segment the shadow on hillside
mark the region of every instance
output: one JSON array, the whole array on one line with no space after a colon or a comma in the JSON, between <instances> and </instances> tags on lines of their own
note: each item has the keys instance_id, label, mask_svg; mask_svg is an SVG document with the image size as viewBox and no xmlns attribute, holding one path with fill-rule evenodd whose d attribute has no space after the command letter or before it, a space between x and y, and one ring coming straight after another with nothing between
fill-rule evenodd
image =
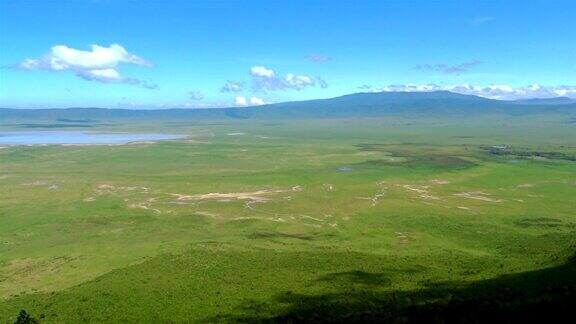
<instances>
[{"instance_id":1,"label":"shadow on hillside","mask_svg":"<svg viewBox=\"0 0 576 324\"><path fill-rule=\"evenodd\" d=\"M464 284L453 282L431 284L419 290L407 291L386 291L382 290L390 283L386 275L356 271L336 273L321 277L318 281L333 282L335 286L342 286L343 279L348 283L342 289L336 292L316 295L307 295L288 293L277 296L272 302L284 310L277 314L268 314L270 307L263 304L248 304L238 313L249 314L260 314L255 316L237 315L230 315L209 319L209 321L244 322L305 322L316 323L333 322L433 323L573 323L576 316L576 254L564 264L545 269L503 276L497 278Z\"/></svg>"}]
</instances>

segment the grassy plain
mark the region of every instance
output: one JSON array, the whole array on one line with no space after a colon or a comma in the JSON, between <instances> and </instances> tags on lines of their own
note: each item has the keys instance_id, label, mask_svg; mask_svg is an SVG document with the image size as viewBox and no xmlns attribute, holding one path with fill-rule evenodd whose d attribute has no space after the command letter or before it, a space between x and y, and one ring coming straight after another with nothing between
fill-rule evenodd
<instances>
[{"instance_id":1,"label":"grassy plain","mask_svg":"<svg viewBox=\"0 0 576 324\"><path fill-rule=\"evenodd\" d=\"M413 120L392 117L368 119L288 121L167 122L95 125L90 131L159 131L190 135L184 140L111 146L19 146L0 148L0 321L13 321L21 308L45 322L145 322L222 321L311 318L340 320L372 315L367 309L389 315L407 305L450 300L457 291L503 278L511 282L529 282L514 276L564 268L576 244L576 161L576 126L565 119L547 116L509 117L494 116L462 120L437 119ZM490 147L503 144L524 152L495 154ZM3 124L2 130L22 129L20 124Z\"/></svg>"}]
</instances>

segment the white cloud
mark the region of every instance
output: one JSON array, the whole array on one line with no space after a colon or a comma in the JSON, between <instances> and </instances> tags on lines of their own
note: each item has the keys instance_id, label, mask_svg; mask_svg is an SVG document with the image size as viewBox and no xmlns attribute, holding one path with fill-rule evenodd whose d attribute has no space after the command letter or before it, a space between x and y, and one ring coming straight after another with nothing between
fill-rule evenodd
<instances>
[{"instance_id":1,"label":"white cloud","mask_svg":"<svg viewBox=\"0 0 576 324\"><path fill-rule=\"evenodd\" d=\"M262 99L257 97L251 97L250 100L250 104L253 105L264 105L265 103L266 102Z\"/></svg>"},{"instance_id":2,"label":"white cloud","mask_svg":"<svg viewBox=\"0 0 576 324\"><path fill-rule=\"evenodd\" d=\"M90 80L99 80L105 82L113 80L120 81L121 77L117 70L110 68L105 69L82 70L77 71L77 75L85 79Z\"/></svg>"},{"instance_id":3,"label":"white cloud","mask_svg":"<svg viewBox=\"0 0 576 324\"><path fill-rule=\"evenodd\" d=\"M284 80L285 80L286 84L295 89L299 90L304 88L308 86L314 85L314 81L311 77L304 75L295 75L291 73L290 73L285 76Z\"/></svg>"},{"instance_id":4,"label":"white cloud","mask_svg":"<svg viewBox=\"0 0 576 324\"><path fill-rule=\"evenodd\" d=\"M155 85L136 79L123 78L118 71L118 67L122 64L130 64L150 67L152 64L144 59L128 52L124 47L118 44L113 44L108 47L92 44L89 51L75 49L64 45L59 45L53 46L49 52L41 58L33 59L26 59L19 64L18 67L28 70L73 71L77 76L86 80L95 81L106 83L123 83L143 86L146 88L158 88Z\"/></svg>"},{"instance_id":5,"label":"white cloud","mask_svg":"<svg viewBox=\"0 0 576 324\"><path fill-rule=\"evenodd\" d=\"M559 96L566 96L576 98L576 87L574 86L570 87L559 87L553 90L554 93Z\"/></svg>"},{"instance_id":6,"label":"white cloud","mask_svg":"<svg viewBox=\"0 0 576 324\"><path fill-rule=\"evenodd\" d=\"M194 91L189 91L189 95L191 100L203 100L204 98L204 94L200 91L196 91L192 90Z\"/></svg>"},{"instance_id":7,"label":"white cloud","mask_svg":"<svg viewBox=\"0 0 576 324\"><path fill-rule=\"evenodd\" d=\"M231 92L238 92L244 89L244 83L242 82L240 82L228 80L224 86L219 90L224 93Z\"/></svg>"},{"instance_id":8,"label":"white cloud","mask_svg":"<svg viewBox=\"0 0 576 324\"><path fill-rule=\"evenodd\" d=\"M277 75L274 70L268 68L263 66L255 66L250 69L250 74L252 77L252 86L253 90L258 91L293 90L301 90L307 87L312 87L317 85L324 89L329 85L321 78L315 78L305 75L299 75L291 73L286 74L284 77Z\"/></svg>"},{"instance_id":9,"label":"white cloud","mask_svg":"<svg viewBox=\"0 0 576 324\"><path fill-rule=\"evenodd\" d=\"M442 86L434 84L417 85L409 84L407 85L391 85L378 89L371 90L375 92L390 92L394 91L401 92L412 92L435 91L445 90L463 94L475 95L488 98L494 99L511 100L529 98L549 98L561 96L566 96L576 98L576 86L568 86L564 85L556 86L544 86L536 84L520 87L514 87L506 84L482 86L478 86L467 84L447 86Z\"/></svg>"},{"instance_id":10,"label":"white cloud","mask_svg":"<svg viewBox=\"0 0 576 324\"><path fill-rule=\"evenodd\" d=\"M57 70L82 69L86 70L93 69L103 69L114 68L122 63L150 66L150 63L140 57L129 53L121 45L113 44L108 47L90 44L91 51L85 51L74 49L64 45L57 45L52 47L50 52L40 59L28 59L23 62L23 67L31 69L42 68L42 69Z\"/></svg>"},{"instance_id":11,"label":"white cloud","mask_svg":"<svg viewBox=\"0 0 576 324\"><path fill-rule=\"evenodd\" d=\"M475 67L484 63L483 61L474 60L458 64L453 65L443 64L425 64L414 67L419 70L428 70L445 74L458 74L466 72Z\"/></svg>"},{"instance_id":12,"label":"white cloud","mask_svg":"<svg viewBox=\"0 0 576 324\"><path fill-rule=\"evenodd\" d=\"M275 72L274 71L263 66L255 66L250 69L250 74L253 76L257 77L272 78L275 76Z\"/></svg>"},{"instance_id":13,"label":"white cloud","mask_svg":"<svg viewBox=\"0 0 576 324\"><path fill-rule=\"evenodd\" d=\"M437 85L433 84L417 85L409 84L407 85L389 85L384 87L380 89L373 89L372 92L419 92L432 91L447 90Z\"/></svg>"},{"instance_id":14,"label":"white cloud","mask_svg":"<svg viewBox=\"0 0 576 324\"><path fill-rule=\"evenodd\" d=\"M320 54L310 54L306 56L306 59L312 62L327 62L332 60L332 58L328 56Z\"/></svg>"},{"instance_id":15,"label":"white cloud","mask_svg":"<svg viewBox=\"0 0 576 324\"><path fill-rule=\"evenodd\" d=\"M247 99L245 97L241 96L236 96L235 99L234 104L238 106L243 106L247 105Z\"/></svg>"},{"instance_id":16,"label":"white cloud","mask_svg":"<svg viewBox=\"0 0 576 324\"><path fill-rule=\"evenodd\" d=\"M234 101L234 105L239 106L243 106L252 105L254 106L263 105L267 103L261 98L253 96L249 98L247 98L243 96L237 96Z\"/></svg>"},{"instance_id":17,"label":"white cloud","mask_svg":"<svg viewBox=\"0 0 576 324\"><path fill-rule=\"evenodd\" d=\"M320 88L324 89L329 87L328 83L323 79L320 77L316 77L316 79L315 80L320 87Z\"/></svg>"},{"instance_id":18,"label":"white cloud","mask_svg":"<svg viewBox=\"0 0 576 324\"><path fill-rule=\"evenodd\" d=\"M512 99L535 98L549 98L561 96L569 96L576 97L576 86L543 86L536 84L520 87L513 87L509 85L501 85L479 86L465 85L450 87L449 90L460 93L477 95L494 99Z\"/></svg>"}]
</instances>

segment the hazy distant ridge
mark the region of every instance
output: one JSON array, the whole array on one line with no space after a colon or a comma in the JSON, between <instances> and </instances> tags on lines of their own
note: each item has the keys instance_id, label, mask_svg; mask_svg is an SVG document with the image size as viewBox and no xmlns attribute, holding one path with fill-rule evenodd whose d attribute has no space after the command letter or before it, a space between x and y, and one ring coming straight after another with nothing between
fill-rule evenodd
<instances>
[{"instance_id":1,"label":"hazy distant ridge","mask_svg":"<svg viewBox=\"0 0 576 324\"><path fill-rule=\"evenodd\" d=\"M576 113L576 104L569 99L534 99L530 101L502 101L444 91L435 92L403 92L357 93L334 98L280 103L253 107L208 109L171 109L141 110L94 108L38 109L18 109L0 108L0 120L4 121L17 119L34 120L78 120L155 119L269 119L334 118L372 117L390 115L427 115L462 116L484 114L501 114L516 115L540 113Z\"/></svg>"}]
</instances>

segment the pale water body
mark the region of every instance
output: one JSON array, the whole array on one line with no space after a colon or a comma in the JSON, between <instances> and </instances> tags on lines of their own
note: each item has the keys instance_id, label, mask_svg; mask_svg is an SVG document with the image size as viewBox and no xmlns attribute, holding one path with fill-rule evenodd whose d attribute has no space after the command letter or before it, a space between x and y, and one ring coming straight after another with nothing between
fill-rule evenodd
<instances>
[{"instance_id":1,"label":"pale water body","mask_svg":"<svg viewBox=\"0 0 576 324\"><path fill-rule=\"evenodd\" d=\"M152 141L167 140L185 138L186 135L167 134L155 133L104 133L90 132L68 131L15 131L13 132L0 132L0 145L29 145L52 144L82 144L86 145L111 144L125 144L133 142Z\"/></svg>"}]
</instances>

